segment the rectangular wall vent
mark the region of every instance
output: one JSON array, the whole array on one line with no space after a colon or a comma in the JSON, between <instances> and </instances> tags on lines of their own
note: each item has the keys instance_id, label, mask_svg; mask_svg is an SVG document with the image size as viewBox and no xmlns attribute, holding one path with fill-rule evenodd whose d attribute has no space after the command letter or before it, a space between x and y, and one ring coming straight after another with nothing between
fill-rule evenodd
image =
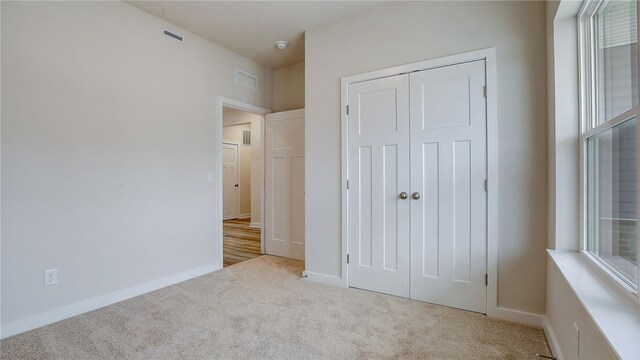
<instances>
[{"instance_id":1,"label":"rectangular wall vent","mask_svg":"<svg viewBox=\"0 0 640 360\"><path fill-rule=\"evenodd\" d=\"M236 70L236 75L235 80L237 84L247 87L254 90L257 90L257 77L244 71L240 70Z\"/></svg>"},{"instance_id":2,"label":"rectangular wall vent","mask_svg":"<svg viewBox=\"0 0 640 360\"><path fill-rule=\"evenodd\" d=\"M179 41L183 41L183 37L167 30L163 30L164 34L170 37Z\"/></svg>"},{"instance_id":3,"label":"rectangular wall vent","mask_svg":"<svg viewBox=\"0 0 640 360\"><path fill-rule=\"evenodd\" d=\"M243 145L251 145L251 130L243 130Z\"/></svg>"}]
</instances>

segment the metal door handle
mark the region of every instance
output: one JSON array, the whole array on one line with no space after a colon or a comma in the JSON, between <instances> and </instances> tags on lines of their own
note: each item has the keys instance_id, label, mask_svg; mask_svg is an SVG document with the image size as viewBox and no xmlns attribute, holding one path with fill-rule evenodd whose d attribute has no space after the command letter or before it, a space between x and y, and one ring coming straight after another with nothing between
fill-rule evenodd
<instances>
[{"instance_id":1,"label":"metal door handle","mask_svg":"<svg viewBox=\"0 0 640 360\"><path fill-rule=\"evenodd\" d=\"M408 194L406 192L402 192L399 194L399 198L403 200L407 199L408 198Z\"/></svg>"},{"instance_id":2,"label":"metal door handle","mask_svg":"<svg viewBox=\"0 0 640 360\"><path fill-rule=\"evenodd\" d=\"M412 198L416 200L420 199L420 194L419 192L415 192L412 194Z\"/></svg>"}]
</instances>

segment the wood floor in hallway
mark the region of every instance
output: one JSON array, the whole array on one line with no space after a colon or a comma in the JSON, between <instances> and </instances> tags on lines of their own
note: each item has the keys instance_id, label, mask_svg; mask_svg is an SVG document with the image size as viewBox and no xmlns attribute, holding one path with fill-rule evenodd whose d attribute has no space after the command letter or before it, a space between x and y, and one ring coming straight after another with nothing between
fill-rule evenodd
<instances>
[{"instance_id":1,"label":"wood floor in hallway","mask_svg":"<svg viewBox=\"0 0 640 360\"><path fill-rule=\"evenodd\" d=\"M223 254L223 265L225 267L260 256L261 254L260 244L261 232L259 228L255 228L249 227L250 222L250 218L244 219L235 219L225 220L223 223L224 243Z\"/></svg>"}]
</instances>

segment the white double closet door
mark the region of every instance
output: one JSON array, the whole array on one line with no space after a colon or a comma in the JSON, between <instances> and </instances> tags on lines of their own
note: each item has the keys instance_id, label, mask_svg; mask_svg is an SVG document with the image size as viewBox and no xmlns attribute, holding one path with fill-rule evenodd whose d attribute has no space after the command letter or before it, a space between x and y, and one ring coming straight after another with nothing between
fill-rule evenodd
<instances>
[{"instance_id":1,"label":"white double closet door","mask_svg":"<svg viewBox=\"0 0 640 360\"><path fill-rule=\"evenodd\" d=\"M486 305L487 196L485 189L487 170L485 74L485 61L476 61L361 82L349 85L348 150L348 272L349 286L485 313Z\"/></svg>"}]
</instances>

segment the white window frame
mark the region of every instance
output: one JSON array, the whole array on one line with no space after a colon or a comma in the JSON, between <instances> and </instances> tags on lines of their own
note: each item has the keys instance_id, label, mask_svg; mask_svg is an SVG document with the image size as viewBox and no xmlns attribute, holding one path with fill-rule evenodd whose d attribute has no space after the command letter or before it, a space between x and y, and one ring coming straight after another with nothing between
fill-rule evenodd
<instances>
[{"instance_id":1,"label":"white window frame","mask_svg":"<svg viewBox=\"0 0 640 360\"><path fill-rule=\"evenodd\" d=\"M595 23L594 16L609 0L585 0L583 5L577 16L580 82L579 86L580 114L580 217L580 252L593 264L624 290L633 295L635 299L639 300L638 284L640 280L640 267L637 267L636 284L632 284L620 273L603 260L588 251L588 207L587 199L589 195L587 185L587 139L611 128L634 117L640 122L640 107L636 106L596 126L599 110L597 100L595 54L597 36L595 36L597 27ZM637 258L640 259L640 231L638 231L636 240L638 244L637 249ZM636 184L637 204L640 204L640 187ZM636 139L640 139L640 127L637 127ZM637 146L636 159L639 159L640 146ZM640 165L638 173L640 180ZM640 13L640 5L637 9ZM640 68L638 72L640 78Z\"/></svg>"}]
</instances>

